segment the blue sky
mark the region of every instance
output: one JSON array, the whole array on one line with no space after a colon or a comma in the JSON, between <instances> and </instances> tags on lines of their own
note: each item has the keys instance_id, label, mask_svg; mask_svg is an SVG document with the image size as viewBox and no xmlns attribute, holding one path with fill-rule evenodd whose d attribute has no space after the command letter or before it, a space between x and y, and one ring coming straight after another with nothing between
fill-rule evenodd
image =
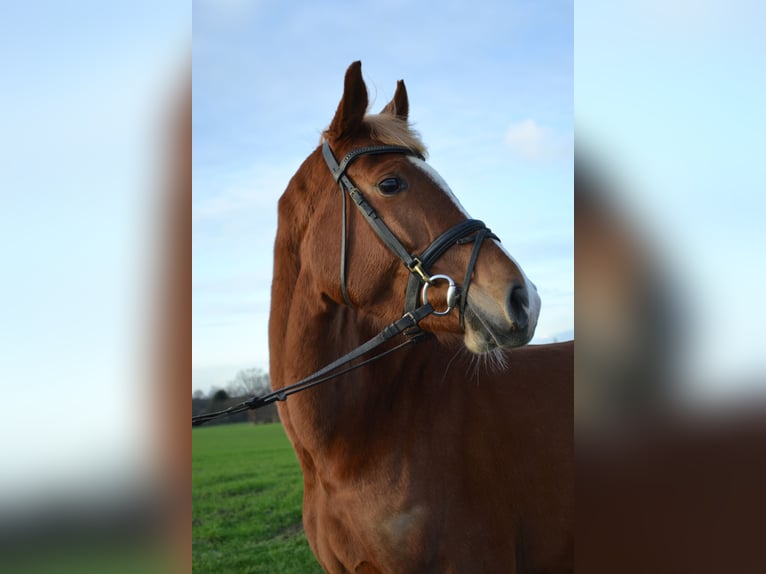
<instances>
[{"instance_id":1,"label":"blue sky","mask_svg":"<svg viewBox=\"0 0 766 574\"><path fill-rule=\"evenodd\" d=\"M331 119L341 95L344 72L351 62L360 58L374 111L391 98L397 79L405 79L410 97L410 116L429 148L431 164L440 172L472 216L486 221L540 289L543 305L537 341L571 337L573 330L572 150L573 146L573 13L572 2L478 2L467 11L465 3L363 2L259 2L196 0L193 5L194 140L193 257L193 389L207 390L213 385L224 386L239 369L251 366L267 367L267 323L277 200L300 163L318 144L320 133Z\"/></svg>"}]
</instances>

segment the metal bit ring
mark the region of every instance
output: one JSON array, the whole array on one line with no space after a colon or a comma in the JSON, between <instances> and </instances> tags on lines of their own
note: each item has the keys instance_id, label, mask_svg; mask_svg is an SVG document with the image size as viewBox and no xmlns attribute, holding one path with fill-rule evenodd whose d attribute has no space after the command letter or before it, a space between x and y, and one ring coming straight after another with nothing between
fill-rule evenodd
<instances>
[{"instance_id":1,"label":"metal bit ring","mask_svg":"<svg viewBox=\"0 0 766 574\"><path fill-rule=\"evenodd\" d=\"M451 277L440 274L430 276L430 282L424 284L422 291L422 302L424 305L428 303L428 288L439 280L448 281L447 296L447 309L440 311L434 310L433 315L442 316L449 314L456 305L458 296L458 290L454 281Z\"/></svg>"}]
</instances>

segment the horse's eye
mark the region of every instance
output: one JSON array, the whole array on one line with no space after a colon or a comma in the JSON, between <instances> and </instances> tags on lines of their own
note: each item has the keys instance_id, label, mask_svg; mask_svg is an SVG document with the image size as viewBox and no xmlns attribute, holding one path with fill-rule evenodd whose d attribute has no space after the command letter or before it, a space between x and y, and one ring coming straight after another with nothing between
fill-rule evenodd
<instances>
[{"instance_id":1,"label":"horse's eye","mask_svg":"<svg viewBox=\"0 0 766 574\"><path fill-rule=\"evenodd\" d=\"M377 184L378 190L384 195L393 195L405 190L406 188L406 183L403 181L395 177L390 177L381 181Z\"/></svg>"}]
</instances>

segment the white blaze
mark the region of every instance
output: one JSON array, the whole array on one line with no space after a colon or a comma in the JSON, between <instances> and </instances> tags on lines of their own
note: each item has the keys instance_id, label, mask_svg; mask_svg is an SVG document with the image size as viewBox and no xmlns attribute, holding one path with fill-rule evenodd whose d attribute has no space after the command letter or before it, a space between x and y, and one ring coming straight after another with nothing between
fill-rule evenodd
<instances>
[{"instance_id":1,"label":"white blaze","mask_svg":"<svg viewBox=\"0 0 766 574\"><path fill-rule=\"evenodd\" d=\"M412 156L408 156L408 159L419 168L439 187L440 187L466 217L470 219L470 216L454 194L448 185L436 170L422 159Z\"/></svg>"}]
</instances>

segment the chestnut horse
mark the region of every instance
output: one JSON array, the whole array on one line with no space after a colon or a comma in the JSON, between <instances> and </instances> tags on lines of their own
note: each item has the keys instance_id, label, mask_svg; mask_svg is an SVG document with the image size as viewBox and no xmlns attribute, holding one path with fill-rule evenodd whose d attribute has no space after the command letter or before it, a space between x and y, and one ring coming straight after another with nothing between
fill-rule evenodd
<instances>
[{"instance_id":1,"label":"chestnut horse","mask_svg":"<svg viewBox=\"0 0 766 574\"><path fill-rule=\"evenodd\" d=\"M418 301L428 298L436 309L456 307L454 312L421 320L425 340L279 404L280 415L304 474L303 522L310 545L323 568L329 573L520 572L564 572L572 570L573 475L573 343L524 347L534 334L540 303L535 287L491 233L481 223L460 236L424 271L456 279L460 302L445 293L445 282L434 280L426 298L418 288ZM302 164L280 199L269 329L272 387L281 389L340 357L401 316L412 273L369 220L380 220L408 253L421 253L448 229L460 228L469 219L445 183L423 159L425 147L408 125L408 99L403 81L380 114L367 116L368 97L358 61L348 68L342 100L320 146ZM357 193L365 210L345 207L346 193ZM339 169L333 158L346 158Z\"/></svg>"}]
</instances>

